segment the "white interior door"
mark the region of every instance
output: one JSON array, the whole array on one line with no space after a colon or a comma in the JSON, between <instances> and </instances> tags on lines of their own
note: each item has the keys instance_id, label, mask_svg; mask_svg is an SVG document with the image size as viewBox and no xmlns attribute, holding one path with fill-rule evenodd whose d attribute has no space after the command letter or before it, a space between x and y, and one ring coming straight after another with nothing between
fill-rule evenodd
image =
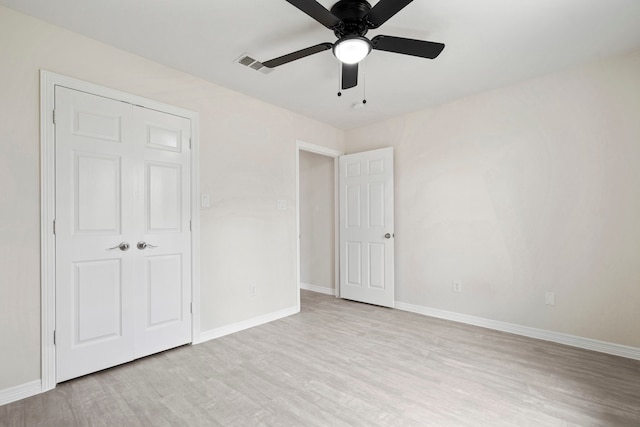
<instances>
[{"instance_id":1,"label":"white interior door","mask_svg":"<svg viewBox=\"0 0 640 427\"><path fill-rule=\"evenodd\" d=\"M134 179L133 156L134 147L124 142L132 138L132 119L129 105L58 87L56 93L56 228L56 334L57 380L61 381L125 362L133 359L134 313L132 308L134 267L130 248L127 252L118 248L134 231L133 216L133 193L129 190Z\"/></svg>"},{"instance_id":2,"label":"white interior door","mask_svg":"<svg viewBox=\"0 0 640 427\"><path fill-rule=\"evenodd\" d=\"M340 297L352 300L389 307L394 307L394 220L393 197L393 148L385 148L371 151L341 156L339 164L340 210Z\"/></svg>"},{"instance_id":3,"label":"white interior door","mask_svg":"<svg viewBox=\"0 0 640 427\"><path fill-rule=\"evenodd\" d=\"M134 107L135 140L144 142L140 172L136 187L134 216L137 221L136 234L131 237L135 245L136 320L135 358L141 357L191 342L191 266L190 247L191 243L190 220L190 120L141 107Z\"/></svg>"},{"instance_id":4,"label":"white interior door","mask_svg":"<svg viewBox=\"0 0 640 427\"><path fill-rule=\"evenodd\" d=\"M189 193L190 183L189 120L63 87L55 87L56 130L56 378L58 382L93 372L191 341Z\"/></svg>"}]
</instances>

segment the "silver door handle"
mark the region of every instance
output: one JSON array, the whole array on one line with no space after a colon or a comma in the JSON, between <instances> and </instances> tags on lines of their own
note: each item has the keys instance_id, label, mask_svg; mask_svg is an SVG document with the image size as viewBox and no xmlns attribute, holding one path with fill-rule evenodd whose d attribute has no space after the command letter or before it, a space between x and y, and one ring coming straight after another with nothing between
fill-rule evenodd
<instances>
[{"instance_id":1,"label":"silver door handle","mask_svg":"<svg viewBox=\"0 0 640 427\"><path fill-rule=\"evenodd\" d=\"M390 233L387 233L383 236L387 239L390 239L391 238L391 234Z\"/></svg>"},{"instance_id":2,"label":"silver door handle","mask_svg":"<svg viewBox=\"0 0 640 427\"><path fill-rule=\"evenodd\" d=\"M137 244L137 247L139 250L143 250L147 248L147 247L154 248L158 247L158 246L147 243L143 241L139 241Z\"/></svg>"},{"instance_id":3,"label":"silver door handle","mask_svg":"<svg viewBox=\"0 0 640 427\"><path fill-rule=\"evenodd\" d=\"M107 249L110 250L119 249L122 251L127 251L130 247L130 245L126 242L122 242L118 245Z\"/></svg>"}]
</instances>

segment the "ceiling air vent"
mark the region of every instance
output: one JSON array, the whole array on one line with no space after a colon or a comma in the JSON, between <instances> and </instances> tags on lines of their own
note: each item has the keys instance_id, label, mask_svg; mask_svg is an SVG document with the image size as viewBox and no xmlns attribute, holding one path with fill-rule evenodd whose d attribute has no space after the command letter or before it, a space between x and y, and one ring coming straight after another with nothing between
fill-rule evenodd
<instances>
[{"instance_id":1,"label":"ceiling air vent","mask_svg":"<svg viewBox=\"0 0 640 427\"><path fill-rule=\"evenodd\" d=\"M245 53L239 57L239 58L235 61L241 65L251 68L264 74L267 74L273 71L273 69L266 67L259 61L253 58Z\"/></svg>"}]
</instances>

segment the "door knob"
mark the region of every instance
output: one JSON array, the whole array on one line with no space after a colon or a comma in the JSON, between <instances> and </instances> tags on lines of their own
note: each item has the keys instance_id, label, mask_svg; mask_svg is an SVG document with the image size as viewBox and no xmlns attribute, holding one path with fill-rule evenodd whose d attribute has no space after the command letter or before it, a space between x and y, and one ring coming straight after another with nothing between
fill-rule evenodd
<instances>
[{"instance_id":1,"label":"door knob","mask_svg":"<svg viewBox=\"0 0 640 427\"><path fill-rule=\"evenodd\" d=\"M126 242L122 242L118 245L110 248L108 248L108 250L119 249L122 251L127 251L130 247L130 245Z\"/></svg>"},{"instance_id":2,"label":"door knob","mask_svg":"<svg viewBox=\"0 0 640 427\"><path fill-rule=\"evenodd\" d=\"M137 248L140 250L143 250L147 248L147 247L154 248L159 246L149 244L143 241L139 241L137 244Z\"/></svg>"},{"instance_id":3,"label":"door knob","mask_svg":"<svg viewBox=\"0 0 640 427\"><path fill-rule=\"evenodd\" d=\"M391 234L390 233L387 233L383 236L387 239L390 239L391 238Z\"/></svg>"}]
</instances>

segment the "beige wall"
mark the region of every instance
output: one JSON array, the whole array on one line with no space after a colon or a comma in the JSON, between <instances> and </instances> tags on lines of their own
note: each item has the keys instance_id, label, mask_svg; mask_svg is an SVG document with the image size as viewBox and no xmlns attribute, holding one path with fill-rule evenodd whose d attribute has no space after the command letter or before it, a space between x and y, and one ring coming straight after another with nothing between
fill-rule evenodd
<instances>
[{"instance_id":1,"label":"beige wall","mask_svg":"<svg viewBox=\"0 0 640 427\"><path fill-rule=\"evenodd\" d=\"M300 177L300 281L304 283L332 290L335 289L335 215L334 158L301 150L299 163Z\"/></svg>"},{"instance_id":2,"label":"beige wall","mask_svg":"<svg viewBox=\"0 0 640 427\"><path fill-rule=\"evenodd\" d=\"M348 152L395 146L396 276L396 297L398 301L640 348L640 103L640 51L587 66L457 101L450 104L347 132ZM544 305L544 291L556 292L556 306ZM462 280L463 293L452 293L453 280Z\"/></svg>"},{"instance_id":3,"label":"beige wall","mask_svg":"<svg viewBox=\"0 0 640 427\"><path fill-rule=\"evenodd\" d=\"M44 69L199 112L200 116L200 190L211 195L213 207L201 210L201 274L202 330L206 331L296 305L295 260L295 140L302 140L340 150L344 149L342 131L135 56L7 9L0 6L0 360L0 390L40 379L40 349L39 132L39 70ZM288 201L287 211L276 210L278 199ZM257 295L250 298L249 287L257 284Z\"/></svg>"}]
</instances>

